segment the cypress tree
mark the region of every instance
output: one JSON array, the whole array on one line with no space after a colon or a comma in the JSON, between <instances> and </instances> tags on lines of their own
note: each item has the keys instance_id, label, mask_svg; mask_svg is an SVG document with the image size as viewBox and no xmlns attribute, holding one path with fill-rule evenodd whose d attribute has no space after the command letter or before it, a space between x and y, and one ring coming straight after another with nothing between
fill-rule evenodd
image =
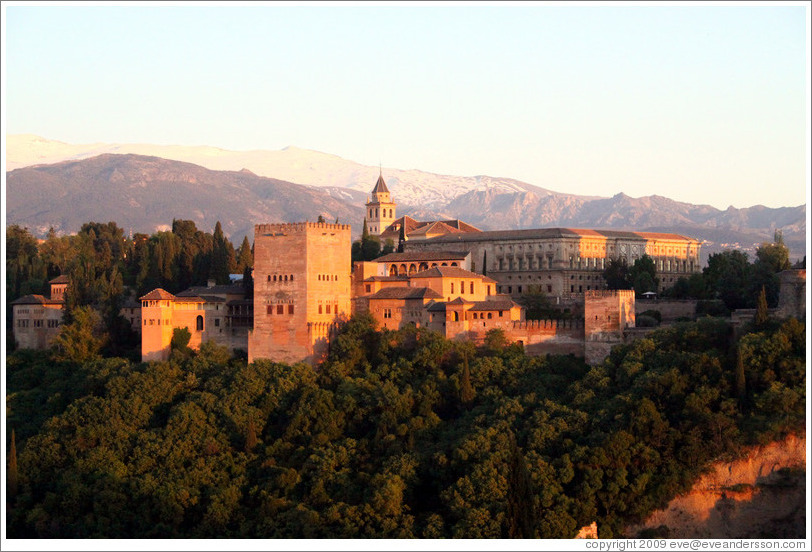
<instances>
[{"instance_id":1,"label":"cypress tree","mask_svg":"<svg viewBox=\"0 0 812 552\"><path fill-rule=\"evenodd\" d=\"M253 420L249 420L246 431L245 444L245 452L251 452L258 442L256 432L256 428Z\"/></svg>"},{"instance_id":2,"label":"cypress tree","mask_svg":"<svg viewBox=\"0 0 812 552\"><path fill-rule=\"evenodd\" d=\"M746 386L745 373L742 353L740 349L737 352L737 360L735 378L735 383L736 391L739 402L740 408L743 408L746 397Z\"/></svg>"},{"instance_id":3,"label":"cypress tree","mask_svg":"<svg viewBox=\"0 0 812 552\"><path fill-rule=\"evenodd\" d=\"M511 432L508 467L507 514L508 520L508 538L536 538L536 533L534 525L535 517L535 510L533 498L532 485L524 457L516 443L515 436Z\"/></svg>"},{"instance_id":4,"label":"cypress tree","mask_svg":"<svg viewBox=\"0 0 812 552\"><path fill-rule=\"evenodd\" d=\"M757 307L754 321L757 328L763 327L766 323L768 319L768 311L765 286L762 286L757 302Z\"/></svg>"},{"instance_id":5,"label":"cypress tree","mask_svg":"<svg viewBox=\"0 0 812 552\"><path fill-rule=\"evenodd\" d=\"M11 440L8 463L7 480L8 500L11 501L16 496L18 488L18 472L16 448L15 437L15 432L12 428Z\"/></svg>"},{"instance_id":6,"label":"cypress tree","mask_svg":"<svg viewBox=\"0 0 812 552\"><path fill-rule=\"evenodd\" d=\"M367 224L367 220L365 217L363 223L362 238L362 242L368 239L370 234L369 233Z\"/></svg>"},{"instance_id":7,"label":"cypress tree","mask_svg":"<svg viewBox=\"0 0 812 552\"><path fill-rule=\"evenodd\" d=\"M466 354L463 358L463 368L461 376L460 389L460 398L463 405L468 406L472 401L474 397L474 390L470 380L470 372L469 368L468 355Z\"/></svg>"}]
</instances>

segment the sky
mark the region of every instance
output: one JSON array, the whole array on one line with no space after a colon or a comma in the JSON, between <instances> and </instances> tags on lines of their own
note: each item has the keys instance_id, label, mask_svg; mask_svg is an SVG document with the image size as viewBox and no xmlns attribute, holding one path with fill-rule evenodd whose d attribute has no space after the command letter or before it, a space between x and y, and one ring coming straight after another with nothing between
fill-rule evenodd
<instances>
[{"instance_id":1,"label":"sky","mask_svg":"<svg viewBox=\"0 0 812 552\"><path fill-rule=\"evenodd\" d=\"M574 4L400 3L202 5L198 4L39 5L4 2L4 135L27 133L75 144L104 142L206 145L235 150L280 149L290 145L330 153L363 164L455 175L509 177L560 192L606 197L622 192L634 197L653 195L717 207L792 206L806 203L809 186L809 3L695 5L688 3Z\"/></svg>"}]
</instances>

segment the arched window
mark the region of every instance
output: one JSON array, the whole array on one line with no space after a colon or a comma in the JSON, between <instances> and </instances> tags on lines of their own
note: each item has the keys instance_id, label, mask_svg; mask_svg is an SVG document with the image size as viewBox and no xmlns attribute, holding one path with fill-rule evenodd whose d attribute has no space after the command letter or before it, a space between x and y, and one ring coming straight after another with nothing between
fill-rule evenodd
<instances>
[{"instance_id":1,"label":"arched window","mask_svg":"<svg viewBox=\"0 0 812 552\"><path fill-rule=\"evenodd\" d=\"M203 315L198 315L196 318L196 330L199 331L203 331L204 327Z\"/></svg>"},{"instance_id":2,"label":"arched window","mask_svg":"<svg viewBox=\"0 0 812 552\"><path fill-rule=\"evenodd\" d=\"M409 267L409 274L413 274L417 269L416 265L413 262Z\"/></svg>"},{"instance_id":3,"label":"arched window","mask_svg":"<svg viewBox=\"0 0 812 552\"><path fill-rule=\"evenodd\" d=\"M423 262L421 264L420 262L419 269L417 270L422 271L426 270L429 268L427 263Z\"/></svg>"},{"instance_id":4,"label":"arched window","mask_svg":"<svg viewBox=\"0 0 812 552\"><path fill-rule=\"evenodd\" d=\"M399 270L400 274L404 274L405 275L408 273L407 268L408 267L404 264L401 264Z\"/></svg>"},{"instance_id":5,"label":"arched window","mask_svg":"<svg viewBox=\"0 0 812 552\"><path fill-rule=\"evenodd\" d=\"M457 322L459 321L459 313L455 311L453 314L454 316L454 321Z\"/></svg>"},{"instance_id":6,"label":"arched window","mask_svg":"<svg viewBox=\"0 0 812 552\"><path fill-rule=\"evenodd\" d=\"M457 265L458 267L458 263L456 262L452 262L450 266L456 267Z\"/></svg>"},{"instance_id":7,"label":"arched window","mask_svg":"<svg viewBox=\"0 0 812 552\"><path fill-rule=\"evenodd\" d=\"M391 276L397 276L398 273L397 266L393 264L394 265L390 265L389 274Z\"/></svg>"}]
</instances>

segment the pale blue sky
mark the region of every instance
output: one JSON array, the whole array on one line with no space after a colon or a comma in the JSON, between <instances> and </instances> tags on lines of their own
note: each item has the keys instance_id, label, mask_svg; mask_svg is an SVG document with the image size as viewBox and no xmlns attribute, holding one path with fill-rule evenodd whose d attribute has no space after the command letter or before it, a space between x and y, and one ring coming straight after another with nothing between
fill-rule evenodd
<instances>
[{"instance_id":1,"label":"pale blue sky","mask_svg":"<svg viewBox=\"0 0 812 552\"><path fill-rule=\"evenodd\" d=\"M622 191L635 197L656 194L683 201L726 207L798 205L807 202L808 112L807 6L640 6L461 5L239 6L17 6L4 4L6 133L31 133L71 143L124 142L217 146L228 149L277 149L290 145L322 151L367 164L448 174L506 176L561 192L608 196Z\"/></svg>"}]
</instances>

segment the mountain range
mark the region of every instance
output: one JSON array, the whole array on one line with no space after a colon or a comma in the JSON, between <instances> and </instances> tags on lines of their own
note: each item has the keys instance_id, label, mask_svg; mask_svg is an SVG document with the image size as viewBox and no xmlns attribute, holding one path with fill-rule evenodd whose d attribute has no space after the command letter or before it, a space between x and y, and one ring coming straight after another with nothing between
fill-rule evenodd
<instances>
[{"instance_id":1,"label":"mountain range","mask_svg":"<svg viewBox=\"0 0 812 552\"><path fill-rule=\"evenodd\" d=\"M418 170L403 170L365 166L334 155L293 147L272 151L260 150L237 152L205 146L190 147L141 144L107 144L71 145L31 135L9 135L6 143L7 181L7 222L27 226L40 235L51 226L62 232L75 232L83 222L114 220L126 230L149 232L169 227L173 218L194 219L200 228L210 230L219 219L225 231L237 244L259 222L314 220L321 214L328 220L351 223L359 234L368 195L381 170L398 206L398 215L407 214L417 219L460 218L484 230L544 227L576 227L676 232L703 240L703 257L725 248L738 248L750 252L761 242L772 240L775 229L781 229L793 260L805 255L806 231L806 205L777 208L758 207L720 209L680 202L656 195L636 199L621 193L610 197L583 196L556 192L506 177L438 175Z\"/></svg>"}]
</instances>

